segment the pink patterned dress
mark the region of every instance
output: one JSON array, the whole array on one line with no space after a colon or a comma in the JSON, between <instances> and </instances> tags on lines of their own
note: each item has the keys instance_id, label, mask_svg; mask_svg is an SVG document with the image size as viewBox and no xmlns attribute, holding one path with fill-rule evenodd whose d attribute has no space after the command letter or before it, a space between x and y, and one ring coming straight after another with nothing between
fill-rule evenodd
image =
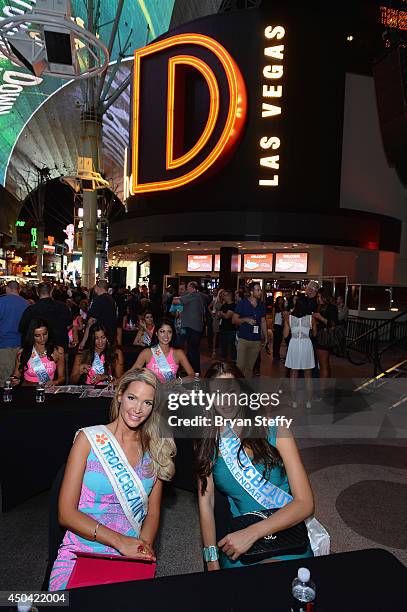
<instances>
[{"instance_id":1,"label":"pink patterned dress","mask_svg":"<svg viewBox=\"0 0 407 612\"><path fill-rule=\"evenodd\" d=\"M101 524L124 535L134 537L138 536L129 522L99 461L92 448L87 459L87 463L82 485L78 509ZM97 542L85 539L67 530L51 572L49 586L49 591L64 590L74 566L76 556L75 551L79 551L102 554L120 554L117 550ZM147 495L150 494L156 480L155 468L150 454L146 451L141 462L135 467L135 471L141 480Z\"/></svg>"}]
</instances>

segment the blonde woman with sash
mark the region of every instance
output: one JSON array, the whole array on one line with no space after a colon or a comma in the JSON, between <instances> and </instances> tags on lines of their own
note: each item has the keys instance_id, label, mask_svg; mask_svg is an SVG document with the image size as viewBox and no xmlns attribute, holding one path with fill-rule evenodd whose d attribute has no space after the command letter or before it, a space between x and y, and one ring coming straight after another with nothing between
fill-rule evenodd
<instances>
[{"instance_id":1,"label":"blonde woman with sash","mask_svg":"<svg viewBox=\"0 0 407 612\"><path fill-rule=\"evenodd\" d=\"M163 482L171 480L174 474L173 458L176 452L174 440L160 436L158 406L160 384L152 372L145 370L127 372L120 380L112 403L110 424L84 428L78 432L68 459L59 499L59 522L67 529L51 572L49 590L61 590L65 588L75 563L76 551L128 556L149 560L155 560L153 545L159 526L160 510Z\"/></svg>"},{"instance_id":2,"label":"blonde woman with sash","mask_svg":"<svg viewBox=\"0 0 407 612\"><path fill-rule=\"evenodd\" d=\"M314 508L313 494L294 439L286 428L281 436L276 428L226 428L208 431L206 437L197 441L195 446L198 481L199 507L204 559L207 563L208 570L242 567L239 557L250 549L256 541L266 536L296 525L313 514ZM233 517L268 508L279 508L273 515L243 529L230 533L217 542L214 510L215 488L227 497ZM216 384L210 386L222 391L225 384L233 385L227 391L242 392L238 379L244 377L238 368L225 362L214 362L204 378L216 379ZM259 413L246 409L245 414L239 414L241 408L217 406L216 411L226 418L254 416ZM273 557L263 562L310 557L314 556L309 544L304 554ZM242 473L251 486L244 489Z\"/></svg>"},{"instance_id":3,"label":"blonde woman with sash","mask_svg":"<svg viewBox=\"0 0 407 612\"><path fill-rule=\"evenodd\" d=\"M65 380L65 361L63 348L55 345L53 341L48 322L44 319L34 318L30 320L23 342L23 347L17 354L14 372L11 378L11 385L15 386L21 383L24 386L33 386L41 383L45 386L60 385L64 384Z\"/></svg>"},{"instance_id":4,"label":"blonde woman with sash","mask_svg":"<svg viewBox=\"0 0 407 612\"><path fill-rule=\"evenodd\" d=\"M175 337L175 332L172 320L168 318L163 318L158 323L156 336L154 336L151 347L145 349L141 352L133 366L132 369L145 367L155 373L161 382L165 383L175 380L179 367L182 366L187 376L194 377L193 369L182 349L177 349L173 347L173 340Z\"/></svg>"}]
</instances>

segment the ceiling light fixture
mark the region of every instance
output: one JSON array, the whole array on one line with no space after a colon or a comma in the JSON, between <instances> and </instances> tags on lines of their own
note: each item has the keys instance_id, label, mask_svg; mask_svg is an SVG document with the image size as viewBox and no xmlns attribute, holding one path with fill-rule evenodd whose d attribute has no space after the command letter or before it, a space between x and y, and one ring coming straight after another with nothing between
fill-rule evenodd
<instances>
[{"instance_id":1,"label":"ceiling light fixture","mask_svg":"<svg viewBox=\"0 0 407 612\"><path fill-rule=\"evenodd\" d=\"M1 53L17 65L27 68L36 77L49 76L67 79L77 79L93 77L104 72L109 64L109 51L99 38L83 27L79 26L71 17L71 0L38 0L36 6L24 13L19 9L15 9L21 13L2 20L0 24L0 43ZM27 3L19 3L27 7Z\"/></svg>"}]
</instances>

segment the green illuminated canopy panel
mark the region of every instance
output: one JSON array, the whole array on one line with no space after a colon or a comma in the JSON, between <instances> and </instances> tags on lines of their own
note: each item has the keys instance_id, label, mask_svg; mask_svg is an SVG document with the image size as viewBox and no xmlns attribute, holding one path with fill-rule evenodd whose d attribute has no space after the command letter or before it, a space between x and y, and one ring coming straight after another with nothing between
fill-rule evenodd
<instances>
[{"instance_id":1,"label":"green illuminated canopy panel","mask_svg":"<svg viewBox=\"0 0 407 612\"><path fill-rule=\"evenodd\" d=\"M19 136L32 116L48 99L52 95L66 85L66 81L50 77L37 79L27 70L13 64L0 53L0 184L6 185L6 176L8 164ZM119 50L119 40L125 41L131 32L131 47L127 55L131 56L133 49L141 47L168 30L175 0L125 0L118 33L110 60L117 61ZM99 20L100 26L98 34L106 44L109 40L111 26L115 16L118 0L101 0L100 5L101 16ZM37 0L0 0L0 20L27 11L27 5L34 6ZM84 0L72 0L72 15L86 20ZM29 145L35 149L37 143L33 141Z\"/></svg>"}]
</instances>

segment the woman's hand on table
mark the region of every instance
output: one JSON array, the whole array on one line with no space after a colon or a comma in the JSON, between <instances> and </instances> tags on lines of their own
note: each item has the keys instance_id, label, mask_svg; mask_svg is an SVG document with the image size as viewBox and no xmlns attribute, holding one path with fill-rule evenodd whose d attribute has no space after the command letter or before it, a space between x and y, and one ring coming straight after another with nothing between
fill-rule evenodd
<instances>
[{"instance_id":1,"label":"woman's hand on table","mask_svg":"<svg viewBox=\"0 0 407 612\"><path fill-rule=\"evenodd\" d=\"M232 560L237 560L239 556L248 551L258 538L252 529L249 527L244 529L231 533L218 542L218 547Z\"/></svg>"},{"instance_id":2,"label":"woman's hand on table","mask_svg":"<svg viewBox=\"0 0 407 612\"><path fill-rule=\"evenodd\" d=\"M122 536L121 541L118 548L119 552L124 556L134 557L140 559L151 561L156 561L156 557L153 549L150 544L141 539L136 538L127 536Z\"/></svg>"}]
</instances>

